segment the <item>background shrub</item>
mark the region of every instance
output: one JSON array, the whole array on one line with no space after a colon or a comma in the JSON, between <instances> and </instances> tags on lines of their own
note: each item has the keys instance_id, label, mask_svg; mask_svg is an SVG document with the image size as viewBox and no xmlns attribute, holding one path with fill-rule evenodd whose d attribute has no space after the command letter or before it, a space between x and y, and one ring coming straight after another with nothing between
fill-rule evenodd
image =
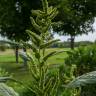
<instances>
[{"instance_id":1,"label":"background shrub","mask_svg":"<svg viewBox=\"0 0 96 96\"><path fill-rule=\"evenodd\" d=\"M93 46L81 47L80 47L76 49L70 54L69 55L67 59L66 57L65 63L71 65L72 64L76 64L77 68L76 70L76 74L74 75L78 76L91 71L95 71L96 69L96 45L91 45Z\"/></svg>"},{"instance_id":2,"label":"background shrub","mask_svg":"<svg viewBox=\"0 0 96 96\"><path fill-rule=\"evenodd\" d=\"M70 54L69 55L67 59L66 57L65 63L69 65L75 64L76 66L76 71L75 69L74 74L76 77L85 73L91 72L92 71L96 71L96 45L92 45L90 46L84 47L80 47L76 49ZM91 85L87 85L86 87L82 87L81 90L80 96L96 96L95 94L96 92L96 84L93 85L95 86Z\"/></svg>"}]
</instances>

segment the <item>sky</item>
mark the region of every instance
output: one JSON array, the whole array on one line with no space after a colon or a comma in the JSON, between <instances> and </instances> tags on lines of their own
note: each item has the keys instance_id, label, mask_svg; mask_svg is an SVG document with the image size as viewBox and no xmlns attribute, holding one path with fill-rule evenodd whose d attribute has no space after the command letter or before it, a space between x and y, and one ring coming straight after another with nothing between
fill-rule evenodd
<instances>
[{"instance_id":1,"label":"sky","mask_svg":"<svg viewBox=\"0 0 96 96\"><path fill-rule=\"evenodd\" d=\"M96 39L96 32L92 33L87 34L89 35L84 35L80 36L80 35L75 37L75 42L82 41L90 41L94 42ZM70 39L70 36L60 36L56 34L54 36L55 39L60 39L62 41L67 41L69 37Z\"/></svg>"},{"instance_id":2,"label":"sky","mask_svg":"<svg viewBox=\"0 0 96 96\"><path fill-rule=\"evenodd\" d=\"M93 25L94 31L92 34L91 32L87 35L82 35L76 36L75 41L75 42L82 41L90 41L94 42L96 39L96 18L95 21ZM70 36L60 36L57 34L55 34L54 37L56 39L60 39L62 41L67 41L69 37L70 39Z\"/></svg>"}]
</instances>

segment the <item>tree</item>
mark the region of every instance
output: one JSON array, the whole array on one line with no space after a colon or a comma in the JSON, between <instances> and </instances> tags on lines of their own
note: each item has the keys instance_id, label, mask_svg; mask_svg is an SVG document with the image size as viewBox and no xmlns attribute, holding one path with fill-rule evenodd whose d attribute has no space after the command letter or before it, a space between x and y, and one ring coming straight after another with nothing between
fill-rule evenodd
<instances>
[{"instance_id":1,"label":"tree","mask_svg":"<svg viewBox=\"0 0 96 96\"><path fill-rule=\"evenodd\" d=\"M63 0L65 1L61 0L62 1L58 0L57 1L56 3L54 0L53 0L49 2L51 3L49 4L51 4L58 7L59 13L55 19L53 20L56 21L61 21L54 25L53 27L54 31L60 34L61 35L69 35L71 36L70 41L71 39L71 47L73 50L74 46L74 42L75 36L84 34L88 34L88 32L93 32L93 28L92 24L94 23L94 18L96 15L96 1L94 0Z\"/></svg>"},{"instance_id":2,"label":"tree","mask_svg":"<svg viewBox=\"0 0 96 96\"><path fill-rule=\"evenodd\" d=\"M15 40L17 42L21 41L19 40L28 41L29 37L27 33L25 31L26 29L30 29L31 23L30 21L31 9L35 9L39 7L40 7L40 0L10 0L10 2L7 0L0 0L0 34L3 36L7 36L7 38L11 40ZM14 46L16 47L16 61L18 64L18 46Z\"/></svg>"}]
</instances>

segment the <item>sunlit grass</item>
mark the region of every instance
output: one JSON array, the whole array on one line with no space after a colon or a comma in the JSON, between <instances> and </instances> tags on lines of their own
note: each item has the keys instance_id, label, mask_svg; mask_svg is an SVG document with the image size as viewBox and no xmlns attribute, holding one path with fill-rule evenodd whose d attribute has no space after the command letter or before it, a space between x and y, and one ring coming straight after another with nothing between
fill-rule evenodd
<instances>
[{"instance_id":1,"label":"sunlit grass","mask_svg":"<svg viewBox=\"0 0 96 96\"><path fill-rule=\"evenodd\" d=\"M27 69L23 67L23 62L21 58L19 56L19 62L17 65L15 59L15 54L14 50L7 50L4 52L0 52L0 67L4 69L17 80L21 81L25 83L28 83L31 79L31 75L30 75L28 70ZM49 65L56 64L64 64L64 60L67 56L67 53L63 52L64 53L61 53L50 58L49 57L48 63ZM46 49L46 54L50 53L49 52L57 50L58 51L68 50L70 49L62 48L48 48L50 49ZM12 83L9 83L16 91L20 93L22 90L22 88L18 86L14 83L10 82ZM32 54L29 49L28 51Z\"/></svg>"},{"instance_id":2,"label":"sunlit grass","mask_svg":"<svg viewBox=\"0 0 96 96\"><path fill-rule=\"evenodd\" d=\"M13 76L17 79L26 81L26 80L30 79L30 77L28 73L28 70L26 70L22 67L23 65L22 59L19 57L19 62L17 65L15 62L15 55L13 50L8 50L4 52L1 53L3 54L0 54L0 67L4 68L5 70L12 74L13 74ZM63 64L64 62L64 57L65 59L67 55L68 54L64 52L62 53L61 53L57 55L50 58L49 57L48 64ZM46 54L47 54L52 51L56 50L59 51L68 50L70 49L58 48L51 48L46 50Z\"/></svg>"}]
</instances>

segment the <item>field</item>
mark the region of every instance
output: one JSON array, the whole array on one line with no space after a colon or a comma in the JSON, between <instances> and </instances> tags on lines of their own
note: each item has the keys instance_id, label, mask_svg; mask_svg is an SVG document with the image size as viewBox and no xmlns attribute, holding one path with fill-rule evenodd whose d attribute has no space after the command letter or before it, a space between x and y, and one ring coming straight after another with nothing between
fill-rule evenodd
<instances>
[{"instance_id":1,"label":"field","mask_svg":"<svg viewBox=\"0 0 96 96\"><path fill-rule=\"evenodd\" d=\"M19 56L19 62L17 65L15 62L15 51L10 49L9 49L4 52L0 52L0 67L4 69L11 74L12 74L12 76L18 80L21 80L25 82L26 80L26 83L29 79L30 81L30 76L28 70L27 71L24 67L23 69L23 63L21 58ZM52 57L48 60L48 64L52 64L50 65L55 64L63 64L64 62L64 57L65 59L67 55L68 54L64 52L62 53L61 53L57 55ZM61 51L65 50L69 50L70 49L58 48L51 48L46 50L46 54L51 51L55 50L60 51L61 49Z\"/></svg>"}]
</instances>

